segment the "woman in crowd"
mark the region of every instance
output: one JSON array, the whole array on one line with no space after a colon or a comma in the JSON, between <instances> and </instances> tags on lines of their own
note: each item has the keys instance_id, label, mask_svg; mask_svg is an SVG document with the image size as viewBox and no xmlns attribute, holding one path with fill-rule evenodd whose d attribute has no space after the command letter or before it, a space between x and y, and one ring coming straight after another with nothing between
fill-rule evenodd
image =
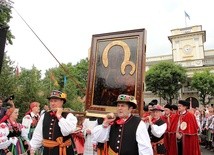
<instances>
[{"instance_id":1,"label":"woman in crowd","mask_svg":"<svg viewBox=\"0 0 214 155\"><path fill-rule=\"evenodd\" d=\"M24 132L28 135L28 139L31 140L33 134L39 120L40 116L40 103L38 102L32 102L30 105L28 112L26 113L22 120L22 124L24 127ZM40 155L42 152L42 148L41 148L37 150L35 154L38 155Z\"/></svg>"},{"instance_id":2,"label":"woman in crowd","mask_svg":"<svg viewBox=\"0 0 214 155\"><path fill-rule=\"evenodd\" d=\"M0 149L1 147L0 154L2 155L11 154L15 155L19 155L27 152L29 149L28 137L26 132L24 132L24 126L21 124L17 122L18 115L20 110L14 107L13 107L9 109L8 109L6 114L2 119L3 122L0 124L1 128L1 129L0 133L5 136L4 137L3 139L0 143Z\"/></svg>"},{"instance_id":3,"label":"woman in crowd","mask_svg":"<svg viewBox=\"0 0 214 155\"><path fill-rule=\"evenodd\" d=\"M40 110L40 103L38 102L32 102L30 105L29 110L25 115L22 120L22 124L25 128L25 132L29 134L28 135L29 141L32 137L32 135L37 124L40 116L39 114Z\"/></svg>"}]
</instances>

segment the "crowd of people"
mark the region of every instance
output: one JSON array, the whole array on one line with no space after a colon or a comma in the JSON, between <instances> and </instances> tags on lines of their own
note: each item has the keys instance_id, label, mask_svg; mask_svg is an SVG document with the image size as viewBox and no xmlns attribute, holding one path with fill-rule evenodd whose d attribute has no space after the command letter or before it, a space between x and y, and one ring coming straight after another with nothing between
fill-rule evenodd
<instances>
[{"instance_id":1,"label":"crowd of people","mask_svg":"<svg viewBox=\"0 0 214 155\"><path fill-rule=\"evenodd\" d=\"M201 154L200 145L214 153L214 109L212 103L210 106L202 107L192 108L190 102L183 100L179 100L177 105L165 104L163 108L159 108L163 111L160 118L165 122L166 122L167 126L165 131L163 140L165 145L165 154L169 155L173 154L177 155L187 155L191 154L194 155ZM145 119L149 110L150 104L154 103L150 102L145 110L148 112L143 114L145 115L143 119L145 122ZM150 115L154 115L153 112L150 112Z\"/></svg>"},{"instance_id":2,"label":"crowd of people","mask_svg":"<svg viewBox=\"0 0 214 155\"><path fill-rule=\"evenodd\" d=\"M63 107L66 102L66 94L57 90L53 90L48 97L49 105L45 105L40 112L40 103L35 101L29 104L29 108L21 122L17 121L19 110L15 105L12 98L9 98L7 107L3 107L2 99L0 97L0 155L18 155L22 154L31 155L116 155L201 155L201 146L214 152L214 111L213 106L207 106L202 109L192 108L189 102L184 100L178 100L178 104L170 104L160 105L157 100L153 100L144 106L144 112L142 117L132 112L137 108L138 104L134 96L123 94L119 95L117 99L114 103L116 107L116 113L108 113L105 118L92 117L75 114L63 110Z\"/></svg>"}]
</instances>

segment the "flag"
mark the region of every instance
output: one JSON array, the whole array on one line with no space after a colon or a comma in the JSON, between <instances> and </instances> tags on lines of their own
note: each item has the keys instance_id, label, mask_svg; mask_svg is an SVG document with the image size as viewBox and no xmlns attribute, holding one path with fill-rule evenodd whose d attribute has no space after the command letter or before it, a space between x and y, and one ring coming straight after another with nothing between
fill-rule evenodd
<instances>
[{"instance_id":1,"label":"flag","mask_svg":"<svg viewBox=\"0 0 214 155\"><path fill-rule=\"evenodd\" d=\"M64 76L64 88L66 84L67 83L67 79L65 75Z\"/></svg>"},{"instance_id":2,"label":"flag","mask_svg":"<svg viewBox=\"0 0 214 155\"><path fill-rule=\"evenodd\" d=\"M187 11L184 11L185 15L185 17L187 17L190 21L190 16L185 12Z\"/></svg>"},{"instance_id":3,"label":"flag","mask_svg":"<svg viewBox=\"0 0 214 155\"><path fill-rule=\"evenodd\" d=\"M15 69L15 74L17 78L19 75L20 74L18 64Z\"/></svg>"},{"instance_id":4,"label":"flag","mask_svg":"<svg viewBox=\"0 0 214 155\"><path fill-rule=\"evenodd\" d=\"M59 85L53 73L51 71L50 73L50 78L52 82L53 80L54 86L59 86Z\"/></svg>"}]
</instances>

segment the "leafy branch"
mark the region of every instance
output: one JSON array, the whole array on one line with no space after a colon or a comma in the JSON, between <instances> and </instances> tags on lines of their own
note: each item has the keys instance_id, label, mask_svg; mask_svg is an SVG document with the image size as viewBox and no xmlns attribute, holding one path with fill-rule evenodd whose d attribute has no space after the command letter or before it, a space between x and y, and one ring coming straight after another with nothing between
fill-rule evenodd
<instances>
[{"instance_id":1,"label":"leafy branch","mask_svg":"<svg viewBox=\"0 0 214 155\"><path fill-rule=\"evenodd\" d=\"M9 23L11 18L12 18L11 13L12 13L11 8L12 10L12 4L13 2L9 0L0 0L0 29L8 29L7 32L7 37L6 35L7 41L10 43L8 44L12 44L12 39L16 38L12 35L12 34L9 28L9 24L7 23Z\"/></svg>"}]
</instances>

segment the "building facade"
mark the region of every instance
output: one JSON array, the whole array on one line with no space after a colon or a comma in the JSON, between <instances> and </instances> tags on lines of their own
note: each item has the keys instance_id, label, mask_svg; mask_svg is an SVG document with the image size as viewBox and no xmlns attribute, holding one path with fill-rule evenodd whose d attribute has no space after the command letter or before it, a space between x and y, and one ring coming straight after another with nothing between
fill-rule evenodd
<instances>
[{"instance_id":1,"label":"building facade","mask_svg":"<svg viewBox=\"0 0 214 155\"><path fill-rule=\"evenodd\" d=\"M187 83L183 85L181 90L179 92L179 98L186 100L191 100L193 105L193 107L199 106L199 104L198 91L196 90L191 89L190 84L191 78L195 72L202 71L205 69L210 69L214 74L214 49L209 50L205 50L204 48L204 44L206 41L206 31L202 30L202 26L200 25L196 25L194 26L171 30L171 34L168 38L171 43L172 50L172 54L168 55L163 55L152 57L147 57L146 60L146 72L153 65L158 63L161 61L171 61L181 65L187 69L187 77L188 75ZM145 92L144 96L146 104L150 102L152 99L156 99L160 102L158 103L164 104L166 101L153 95L151 92ZM214 102L212 99L211 103Z\"/></svg>"}]
</instances>

